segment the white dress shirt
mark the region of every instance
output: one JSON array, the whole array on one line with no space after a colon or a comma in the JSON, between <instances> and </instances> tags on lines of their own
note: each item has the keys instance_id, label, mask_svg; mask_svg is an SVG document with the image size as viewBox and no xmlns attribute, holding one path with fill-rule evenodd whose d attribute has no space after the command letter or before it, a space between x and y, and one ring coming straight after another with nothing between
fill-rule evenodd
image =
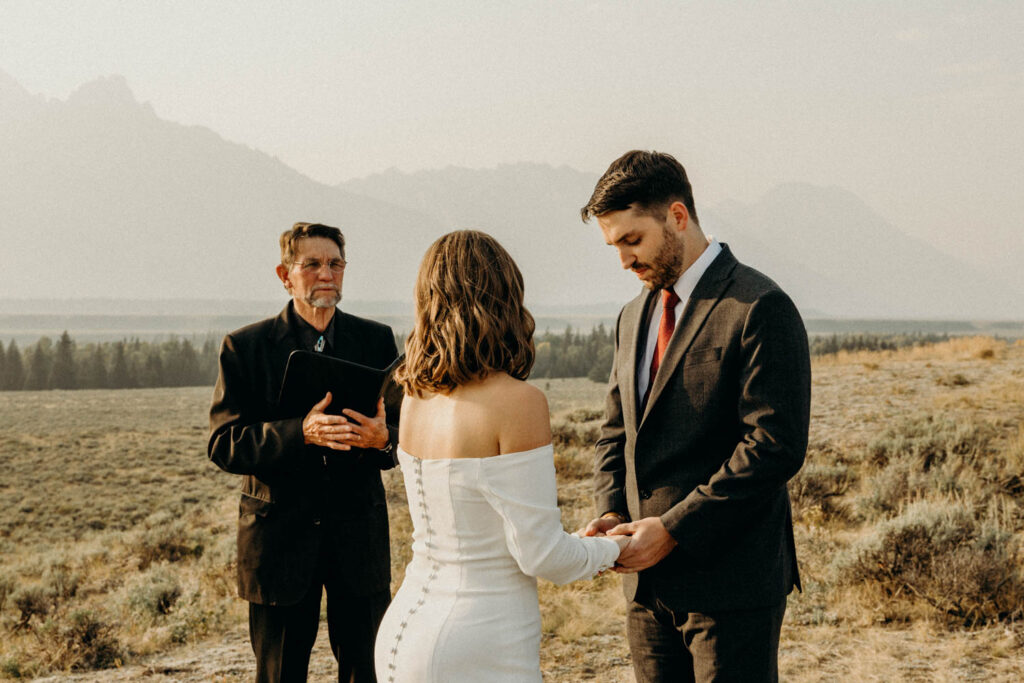
<instances>
[{"instance_id":1,"label":"white dress shirt","mask_svg":"<svg viewBox=\"0 0 1024 683\"><path fill-rule=\"evenodd\" d=\"M713 236L708 236L708 246L693 264L683 272L672 287L679 298L674 310L676 322L675 330L680 329L680 315L697 284L709 266L721 251L722 247ZM656 295L655 310L650 316L644 352L637 370L637 395L643 398L651 381L650 367L657 343L663 309L660 292Z\"/></svg>"}]
</instances>

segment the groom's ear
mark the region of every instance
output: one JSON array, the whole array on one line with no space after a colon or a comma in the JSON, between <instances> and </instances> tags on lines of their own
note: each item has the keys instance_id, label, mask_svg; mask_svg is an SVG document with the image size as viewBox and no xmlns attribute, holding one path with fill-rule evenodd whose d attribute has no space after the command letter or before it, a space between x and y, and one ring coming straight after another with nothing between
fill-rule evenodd
<instances>
[{"instance_id":1,"label":"groom's ear","mask_svg":"<svg viewBox=\"0 0 1024 683\"><path fill-rule=\"evenodd\" d=\"M686 207L682 202L676 201L669 205L666 218L670 226L674 227L677 232L681 233L685 231L689 225L690 221L689 213Z\"/></svg>"}]
</instances>

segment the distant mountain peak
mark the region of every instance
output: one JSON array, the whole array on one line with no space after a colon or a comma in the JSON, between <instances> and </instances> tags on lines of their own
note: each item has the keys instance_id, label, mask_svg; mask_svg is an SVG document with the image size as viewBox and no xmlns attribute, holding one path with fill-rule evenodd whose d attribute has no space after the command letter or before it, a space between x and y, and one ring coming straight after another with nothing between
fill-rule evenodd
<instances>
[{"instance_id":1,"label":"distant mountain peak","mask_svg":"<svg viewBox=\"0 0 1024 683\"><path fill-rule=\"evenodd\" d=\"M442 167L405 171L393 166L379 172L341 182L339 186L352 186L379 181L393 181L402 180L421 181L427 179L448 179L454 177L476 179L483 177L513 176L519 174L526 176L540 176L547 178L554 174L574 177L579 176L596 179L596 174L583 172L564 164L556 166L545 162L518 161L514 162L499 162L492 166L484 167L472 167L449 164Z\"/></svg>"},{"instance_id":2,"label":"distant mountain peak","mask_svg":"<svg viewBox=\"0 0 1024 683\"><path fill-rule=\"evenodd\" d=\"M120 75L111 75L113 76L102 77L84 84L71 93L67 101L70 106L111 109L133 109L139 107L139 103L124 77Z\"/></svg>"},{"instance_id":3,"label":"distant mountain peak","mask_svg":"<svg viewBox=\"0 0 1024 683\"><path fill-rule=\"evenodd\" d=\"M788 200L797 199L809 199L818 202L828 202L841 201L855 203L863 205L863 200L851 191L836 185L821 185L805 182L787 182L776 185L765 194L765 198L784 198Z\"/></svg>"},{"instance_id":4,"label":"distant mountain peak","mask_svg":"<svg viewBox=\"0 0 1024 683\"><path fill-rule=\"evenodd\" d=\"M5 103L14 100L30 100L32 96L16 79L6 72L0 69L0 103Z\"/></svg>"}]
</instances>

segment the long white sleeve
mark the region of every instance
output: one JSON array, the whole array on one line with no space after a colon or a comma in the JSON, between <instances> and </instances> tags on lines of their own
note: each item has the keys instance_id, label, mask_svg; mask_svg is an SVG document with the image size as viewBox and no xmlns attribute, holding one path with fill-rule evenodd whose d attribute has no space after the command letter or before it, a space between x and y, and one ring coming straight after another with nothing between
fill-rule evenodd
<instances>
[{"instance_id":1,"label":"long white sleeve","mask_svg":"<svg viewBox=\"0 0 1024 683\"><path fill-rule=\"evenodd\" d=\"M558 503L552 446L548 446L508 457L480 459L479 483L484 496L502 519L507 547L524 574L545 578L558 585L589 577L612 566L619 555L618 545L611 539L603 537L581 538L563 531Z\"/></svg>"}]
</instances>

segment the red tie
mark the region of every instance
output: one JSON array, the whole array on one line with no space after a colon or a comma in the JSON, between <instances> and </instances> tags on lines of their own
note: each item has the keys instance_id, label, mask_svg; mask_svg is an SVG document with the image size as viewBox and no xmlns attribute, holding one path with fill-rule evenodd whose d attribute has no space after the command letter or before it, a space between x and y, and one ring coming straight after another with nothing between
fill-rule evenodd
<instances>
[{"instance_id":1,"label":"red tie","mask_svg":"<svg viewBox=\"0 0 1024 683\"><path fill-rule=\"evenodd\" d=\"M663 310L659 326L657 343L651 361L648 386L642 402L646 404L656 377L657 372L664 354L675 328L675 307L681 301L674 288L662 289L662 302Z\"/></svg>"}]
</instances>

